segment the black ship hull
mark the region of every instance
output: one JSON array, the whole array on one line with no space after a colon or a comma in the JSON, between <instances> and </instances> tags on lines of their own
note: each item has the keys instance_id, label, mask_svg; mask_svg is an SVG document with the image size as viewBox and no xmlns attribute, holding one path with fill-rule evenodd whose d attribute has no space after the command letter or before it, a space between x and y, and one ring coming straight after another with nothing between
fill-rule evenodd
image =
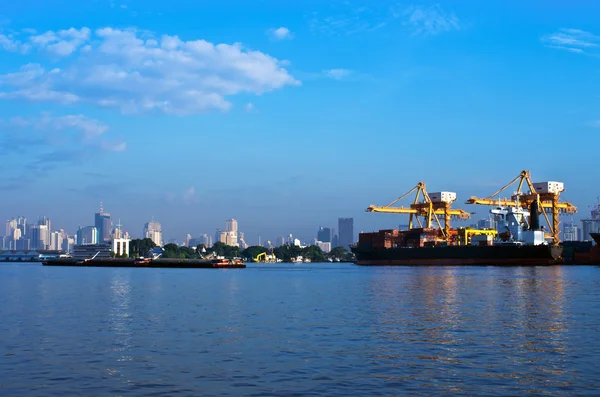
<instances>
[{"instance_id":1,"label":"black ship hull","mask_svg":"<svg viewBox=\"0 0 600 397\"><path fill-rule=\"evenodd\" d=\"M356 265L389 265L404 266L416 265L420 266L435 265L449 265L453 266L462 265L497 266L537 266L561 264L563 247L557 246L548 246L544 245L532 246L503 245L481 246L449 246L406 248L376 248L359 245L351 248L356 257Z\"/></svg>"}]
</instances>

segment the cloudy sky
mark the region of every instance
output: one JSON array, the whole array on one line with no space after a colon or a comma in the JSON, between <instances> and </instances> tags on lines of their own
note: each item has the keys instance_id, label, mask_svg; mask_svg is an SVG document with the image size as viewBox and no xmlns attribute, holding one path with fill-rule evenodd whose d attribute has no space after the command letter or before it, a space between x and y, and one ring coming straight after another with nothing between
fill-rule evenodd
<instances>
[{"instance_id":1,"label":"cloudy sky","mask_svg":"<svg viewBox=\"0 0 600 397\"><path fill-rule=\"evenodd\" d=\"M337 227L337 217L355 217L355 231L394 227L406 221L400 216L364 213L368 204L385 205L423 179L430 191L455 190L462 201L472 195L489 195L527 168L537 180L563 180L567 189L564 196L586 214L599 193L597 158L600 128L600 3L593 1L566 1L408 2L383 1L179 0L23 0L3 3L0 18L0 216L52 217L54 227L74 232L78 225L91 225L100 202L135 237L152 217L162 223L166 238L182 239L188 234L212 233L230 217L236 217L250 244L290 233L310 239L320 225Z\"/></svg>"}]
</instances>

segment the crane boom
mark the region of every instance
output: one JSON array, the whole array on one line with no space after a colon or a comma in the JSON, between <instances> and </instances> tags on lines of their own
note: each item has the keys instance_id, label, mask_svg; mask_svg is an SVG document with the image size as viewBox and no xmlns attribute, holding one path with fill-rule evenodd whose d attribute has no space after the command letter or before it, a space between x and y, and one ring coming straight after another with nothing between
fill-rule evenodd
<instances>
[{"instance_id":1,"label":"crane boom","mask_svg":"<svg viewBox=\"0 0 600 397\"><path fill-rule=\"evenodd\" d=\"M528 170L523 170L517 177L493 194L485 198L472 197L465 202L468 204L474 204L501 207L506 207L510 206L528 208L536 201L550 229L554 246L560 243L559 214L572 214L577 212L577 208L569 202L560 202L560 193L565 190L560 183L561 188L557 190L551 191L547 188L543 191L538 192ZM511 195L511 199L505 199L495 198L501 193L519 180L518 186L515 193ZM530 193L523 193L523 187L524 183L527 187ZM548 216L549 213L552 217L552 222Z\"/></svg>"},{"instance_id":2,"label":"crane boom","mask_svg":"<svg viewBox=\"0 0 600 397\"><path fill-rule=\"evenodd\" d=\"M415 218L420 227L423 227L423 223L420 218L424 218L426 227L430 229L434 220L445 238L450 237L450 222L452 218L465 219L470 218L470 214L464 210L451 208L451 202L455 201L455 193L453 199L445 201L441 200L434 202L429 195L426 190L424 182L419 182L415 187L385 206L377 206L371 205L365 210L368 212L391 213L396 214L409 214L409 228L413 229L413 220ZM415 191L416 195L409 207L399 206L393 206L399 201ZM438 216L444 216L444 227L441 223ZM422 195L422 201L419 200Z\"/></svg>"}]
</instances>

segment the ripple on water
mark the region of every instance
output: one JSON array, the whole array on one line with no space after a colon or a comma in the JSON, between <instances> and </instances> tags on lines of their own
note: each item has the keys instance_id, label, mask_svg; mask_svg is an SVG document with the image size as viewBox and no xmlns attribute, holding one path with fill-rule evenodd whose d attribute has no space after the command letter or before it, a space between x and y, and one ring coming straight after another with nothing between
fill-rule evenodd
<instances>
[{"instance_id":1,"label":"ripple on water","mask_svg":"<svg viewBox=\"0 0 600 397\"><path fill-rule=\"evenodd\" d=\"M509 268L439 268L366 268L343 264L322 264L255 266L237 271L219 272L178 269L68 269L9 264L2 266L0 281L0 341L0 395L120 395L124 396L173 395L323 396L418 395L593 395L600 387L599 347L595 331L600 328L600 267Z\"/></svg>"}]
</instances>

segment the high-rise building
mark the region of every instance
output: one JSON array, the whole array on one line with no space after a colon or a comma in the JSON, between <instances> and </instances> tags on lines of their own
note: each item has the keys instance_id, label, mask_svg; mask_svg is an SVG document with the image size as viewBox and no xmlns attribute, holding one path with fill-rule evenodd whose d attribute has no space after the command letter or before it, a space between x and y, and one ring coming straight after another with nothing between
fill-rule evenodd
<instances>
[{"instance_id":1,"label":"high-rise building","mask_svg":"<svg viewBox=\"0 0 600 397\"><path fill-rule=\"evenodd\" d=\"M87 226L83 228L80 227L76 234L76 238L75 245L81 246L84 245L94 245L98 244L99 235L96 226Z\"/></svg>"},{"instance_id":2,"label":"high-rise building","mask_svg":"<svg viewBox=\"0 0 600 397\"><path fill-rule=\"evenodd\" d=\"M63 241L63 233L59 232L60 231L57 231L50 233L50 242L49 249L52 250L57 250L57 251L62 249Z\"/></svg>"},{"instance_id":3,"label":"high-rise building","mask_svg":"<svg viewBox=\"0 0 600 397\"><path fill-rule=\"evenodd\" d=\"M332 229L330 228L325 227L320 227L317 233L317 240L323 242L327 242L331 243L333 235L332 234Z\"/></svg>"},{"instance_id":4,"label":"high-rise building","mask_svg":"<svg viewBox=\"0 0 600 397\"><path fill-rule=\"evenodd\" d=\"M30 234L29 239L31 242L31 249L36 250L42 250L49 249L49 239L50 241L49 235L48 226L39 224L37 225L32 225L30 228Z\"/></svg>"},{"instance_id":5,"label":"high-rise building","mask_svg":"<svg viewBox=\"0 0 600 397\"><path fill-rule=\"evenodd\" d=\"M13 219L9 220L6 221L5 232L4 236L10 236L14 233L12 232L17 229L17 221L14 217Z\"/></svg>"},{"instance_id":6,"label":"high-rise building","mask_svg":"<svg viewBox=\"0 0 600 397\"><path fill-rule=\"evenodd\" d=\"M225 222L225 232L221 232L219 235L219 241L225 244L232 246L239 246L238 229L238 223L235 219L231 218ZM227 236L224 236L223 233L227 233Z\"/></svg>"},{"instance_id":7,"label":"high-rise building","mask_svg":"<svg viewBox=\"0 0 600 397\"><path fill-rule=\"evenodd\" d=\"M100 207L100 212L95 214L95 221L94 225L98 231L99 239L99 243L107 243L111 241L112 224L111 217L109 213L104 212L103 207L101 202Z\"/></svg>"},{"instance_id":8,"label":"high-rise building","mask_svg":"<svg viewBox=\"0 0 600 397\"><path fill-rule=\"evenodd\" d=\"M238 241L240 249L243 250L247 248L248 248L248 244L245 241L244 237L244 233L243 232L239 232L239 241Z\"/></svg>"},{"instance_id":9,"label":"high-rise building","mask_svg":"<svg viewBox=\"0 0 600 397\"><path fill-rule=\"evenodd\" d=\"M339 239L338 244L344 248L348 250L350 245L354 242L353 218L339 218L338 223Z\"/></svg>"},{"instance_id":10,"label":"high-rise building","mask_svg":"<svg viewBox=\"0 0 600 397\"><path fill-rule=\"evenodd\" d=\"M578 226L571 222L567 223L564 223L562 232L563 236L562 237L562 241L577 241L579 240L578 235Z\"/></svg>"},{"instance_id":11,"label":"high-rise building","mask_svg":"<svg viewBox=\"0 0 600 397\"><path fill-rule=\"evenodd\" d=\"M153 220L153 221L145 224L144 229L144 233L143 231L144 238L149 238L158 246L162 246L163 241L162 240L162 231L161 224Z\"/></svg>"},{"instance_id":12,"label":"high-rise building","mask_svg":"<svg viewBox=\"0 0 600 397\"><path fill-rule=\"evenodd\" d=\"M591 211L591 218L582 219L582 232L581 239L585 241L586 240L592 240L590 233L600 233L600 204L596 205Z\"/></svg>"},{"instance_id":13,"label":"high-rise building","mask_svg":"<svg viewBox=\"0 0 600 397\"><path fill-rule=\"evenodd\" d=\"M339 241L339 239L337 234L334 234L332 240L332 247L335 248L340 246Z\"/></svg>"}]
</instances>

